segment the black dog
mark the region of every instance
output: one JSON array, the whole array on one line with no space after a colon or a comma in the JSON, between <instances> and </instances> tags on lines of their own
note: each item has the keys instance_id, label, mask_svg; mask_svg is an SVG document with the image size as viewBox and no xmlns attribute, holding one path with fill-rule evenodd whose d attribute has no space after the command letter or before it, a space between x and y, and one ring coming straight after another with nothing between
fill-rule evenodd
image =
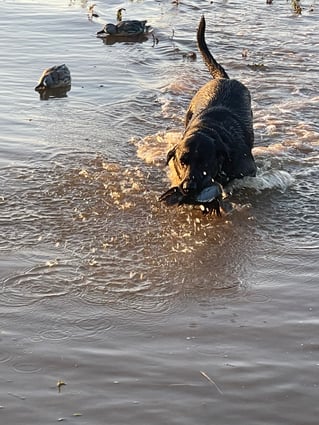
<instances>
[{"instance_id":1,"label":"black dog","mask_svg":"<svg viewBox=\"0 0 319 425\"><path fill-rule=\"evenodd\" d=\"M209 51L205 41L205 20L202 16L197 33L198 46L204 61L214 79L205 84L195 95L191 101L186 115L185 130L181 140L167 155L167 164L170 164L172 170L171 179L174 187L163 195L159 200L165 200L168 205L176 203L198 203L197 198L202 191L217 183L224 186L233 179L256 175L256 166L251 151L254 140L250 93L248 89L237 80L230 79L221 65L217 63ZM174 191L174 198L171 196Z\"/></svg>"}]
</instances>

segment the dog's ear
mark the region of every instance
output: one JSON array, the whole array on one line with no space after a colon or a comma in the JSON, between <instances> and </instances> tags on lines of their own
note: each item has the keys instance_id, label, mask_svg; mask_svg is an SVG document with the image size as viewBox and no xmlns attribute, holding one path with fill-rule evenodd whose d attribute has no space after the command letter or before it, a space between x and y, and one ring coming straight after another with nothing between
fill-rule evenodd
<instances>
[{"instance_id":1,"label":"dog's ear","mask_svg":"<svg viewBox=\"0 0 319 425\"><path fill-rule=\"evenodd\" d=\"M177 145L176 144L173 148L168 151L166 159L166 165L168 165L170 160L174 158L175 157Z\"/></svg>"}]
</instances>

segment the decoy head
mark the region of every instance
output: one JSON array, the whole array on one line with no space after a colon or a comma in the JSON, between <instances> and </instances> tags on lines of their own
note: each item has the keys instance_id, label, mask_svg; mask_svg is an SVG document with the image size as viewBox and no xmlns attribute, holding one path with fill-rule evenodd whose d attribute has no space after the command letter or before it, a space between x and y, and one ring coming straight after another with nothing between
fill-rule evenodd
<instances>
[{"instance_id":1,"label":"decoy head","mask_svg":"<svg viewBox=\"0 0 319 425\"><path fill-rule=\"evenodd\" d=\"M106 32L108 34L113 35L117 33L117 29L116 25L112 24L113 23L110 23L106 24L104 28L104 32Z\"/></svg>"}]
</instances>

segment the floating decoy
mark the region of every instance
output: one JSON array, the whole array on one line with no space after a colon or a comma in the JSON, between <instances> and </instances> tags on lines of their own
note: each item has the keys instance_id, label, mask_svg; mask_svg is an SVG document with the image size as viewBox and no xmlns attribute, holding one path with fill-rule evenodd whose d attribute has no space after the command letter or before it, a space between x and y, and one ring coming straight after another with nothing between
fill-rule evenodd
<instances>
[{"instance_id":1,"label":"floating decoy","mask_svg":"<svg viewBox=\"0 0 319 425\"><path fill-rule=\"evenodd\" d=\"M101 37L109 35L114 36L134 36L142 34L146 34L149 32L150 26L146 26L147 20L142 21L136 20L129 20L127 21L121 21L116 24L109 23L105 25L103 29L96 34Z\"/></svg>"},{"instance_id":2,"label":"floating decoy","mask_svg":"<svg viewBox=\"0 0 319 425\"><path fill-rule=\"evenodd\" d=\"M48 89L67 88L71 86L71 76L70 71L66 65L62 64L63 65L58 65L45 69L42 74L38 82L38 84L35 88L36 91L39 91Z\"/></svg>"}]
</instances>

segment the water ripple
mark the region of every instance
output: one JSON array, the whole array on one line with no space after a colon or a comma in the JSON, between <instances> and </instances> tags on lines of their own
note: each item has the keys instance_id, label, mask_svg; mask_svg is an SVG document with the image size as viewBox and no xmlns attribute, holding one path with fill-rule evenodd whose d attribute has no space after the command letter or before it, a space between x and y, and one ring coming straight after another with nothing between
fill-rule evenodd
<instances>
[{"instance_id":1,"label":"water ripple","mask_svg":"<svg viewBox=\"0 0 319 425\"><path fill-rule=\"evenodd\" d=\"M71 336L71 332L67 331L68 330L54 329L51 329L47 330L39 332L39 336L44 339L47 340L58 341L62 340L67 339Z\"/></svg>"},{"instance_id":2,"label":"water ripple","mask_svg":"<svg viewBox=\"0 0 319 425\"><path fill-rule=\"evenodd\" d=\"M103 315L97 315L94 317L85 317L75 321L75 326L79 328L82 332L81 331L81 336L93 336L99 333L103 333L108 331L113 328L114 324L112 320L107 318Z\"/></svg>"},{"instance_id":3,"label":"water ripple","mask_svg":"<svg viewBox=\"0 0 319 425\"><path fill-rule=\"evenodd\" d=\"M12 354L8 353L9 352L3 351L1 349L0 354L0 363L4 363L8 361L12 358Z\"/></svg>"},{"instance_id":4,"label":"water ripple","mask_svg":"<svg viewBox=\"0 0 319 425\"><path fill-rule=\"evenodd\" d=\"M23 359L23 360L16 362L12 365L13 369L17 372L30 374L39 372L43 369L42 368L35 364L33 360L27 361L27 359Z\"/></svg>"},{"instance_id":5,"label":"water ripple","mask_svg":"<svg viewBox=\"0 0 319 425\"><path fill-rule=\"evenodd\" d=\"M0 305L15 307L19 307L26 306L45 299L64 296L74 292L77 293L82 282L82 278L72 266L61 266L50 267L36 266L18 275L7 277L3 282L0 293Z\"/></svg>"}]
</instances>

